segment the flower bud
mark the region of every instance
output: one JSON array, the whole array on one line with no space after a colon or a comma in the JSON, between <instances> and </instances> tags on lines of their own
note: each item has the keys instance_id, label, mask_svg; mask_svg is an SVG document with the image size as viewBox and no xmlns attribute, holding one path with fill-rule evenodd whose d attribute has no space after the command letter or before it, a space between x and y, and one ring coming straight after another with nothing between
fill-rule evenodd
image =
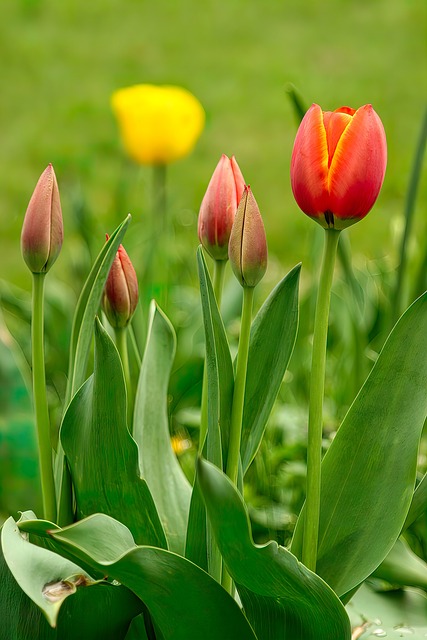
<instances>
[{"instance_id":1,"label":"flower bud","mask_svg":"<svg viewBox=\"0 0 427 640\"><path fill-rule=\"evenodd\" d=\"M107 279L104 292L103 303L104 310L109 322L114 329L127 327L135 311L138 301L138 285L136 273L127 253L122 245L120 245L116 254Z\"/></svg>"},{"instance_id":2,"label":"flower bud","mask_svg":"<svg viewBox=\"0 0 427 640\"><path fill-rule=\"evenodd\" d=\"M380 119L370 104L361 107L357 110L347 107L342 107L332 112L323 112L318 105L313 104L304 116L295 139L291 164L291 183L295 199L303 212L314 219L325 228L343 229L363 218L371 209L377 198L383 182L387 159L387 152L385 132Z\"/></svg>"},{"instance_id":3,"label":"flower bud","mask_svg":"<svg viewBox=\"0 0 427 640\"><path fill-rule=\"evenodd\" d=\"M202 202L198 220L198 234L200 242L214 260L228 260L228 245L232 228L238 205L242 196L245 184L243 176L234 156L230 158L223 154L213 174Z\"/></svg>"},{"instance_id":4,"label":"flower bud","mask_svg":"<svg viewBox=\"0 0 427 640\"><path fill-rule=\"evenodd\" d=\"M53 167L50 163L40 177L30 200L24 219L21 236L21 248L23 257L28 267L32 273L43 273L48 271L59 255L63 240L63 222L58 185Z\"/></svg>"},{"instance_id":5,"label":"flower bud","mask_svg":"<svg viewBox=\"0 0 427 640\"><path fill-rule=\"evenodd\" d=\"M265 230L260 212L257 203L249 186L245 186L243 194L238 207L231 233L229 245L229 258L234 274L243 287L255 287L265 274L267 263L267 246Z\"/></svg>"}]
</instances>

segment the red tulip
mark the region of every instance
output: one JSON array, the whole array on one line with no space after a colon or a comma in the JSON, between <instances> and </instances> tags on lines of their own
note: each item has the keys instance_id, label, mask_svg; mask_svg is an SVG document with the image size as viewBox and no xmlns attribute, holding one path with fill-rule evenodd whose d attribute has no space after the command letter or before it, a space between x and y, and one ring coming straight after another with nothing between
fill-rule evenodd
<instances>
[{"instance_id":1,"label":"red tulip","mask_svg":"<svg viewBox=\"0 0 427 640\"><path fill-rule=\"evenodd\" d=\"M104 310L110 323L113 328L123 328L127 326L131 319L135 311L138 301L138 285L136 273L131 261L127 253L122 245L120 245L112 265L106 282L103 303Z\"/></svg>"},{"instance_id":2,"label":"red tulip","mask_svg":"<svg viewBox=\"0 0 427 640\"><path fill-rule=\"evenodd\" d=\"M21 236L21 246L23 258L32 273L44 273L48 271L59 255L63 240L63 223L59 191L54 169L50 163L39 179L30 200L24 219Z\"/></svg>"},{"instance_id":3,"label":"red tulip","mask_svg":"<svg viewBox=\"0 0 427 640\"><path fill-rule=\"evenodd\" d=\"M200 241L208 253L216 260L228 260L228 244L237 208L243 193L245 182L239 167L234 157L230 158L223 154L213 174L202 202L198 222L198 235Z\"/></svg>"},{"instance_id":4,"label":"red tulip","mask_svg":"<svg viewBox=\"0 0 427 640\"><path fill-rule=\"evenodd\" d=\"M296 136L291 160L291 183L295 199L304 213L313 218L325 228L335 228L340 230L362 219L371 209L377 198L383 182L386 167L387 153L385 132L381 120L370 104L365 105L356 110L348 107L342 107L332 112L323 112L318 104L313 104L304 116Z\"/></svg>"},{"instance_id":5,"label":"red tulip","mask_svg":"<svg viewBox=\"0 0 427 640\"><path fill-rule=\"evenodd\" d=\"M243 287L255 287L264 276L267 266L267 241L263 221L255 198L249 186L245 186L244 192L238 207L231 233L228 252L231 266L235 276Z\"/></svg>"}]
</instances>

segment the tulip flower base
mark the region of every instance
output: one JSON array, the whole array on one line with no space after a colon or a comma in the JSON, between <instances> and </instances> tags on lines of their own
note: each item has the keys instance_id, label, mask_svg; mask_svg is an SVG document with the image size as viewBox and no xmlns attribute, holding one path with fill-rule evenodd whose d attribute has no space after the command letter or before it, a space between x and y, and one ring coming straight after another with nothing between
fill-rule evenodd
<instances>
[{"instance_id":1,"label":"tulip flower base","mask_svg":"<svg viewBox=\"0 0 427 640\"><path fill-rule=\"evenodd\" d=\"M1 531L0 564L0 637L15 640L102 640L353 640L374 637L424 637L427 632L425 615L426 563L409 544L414 526L422 519L427 501L427 476L419 477L418 454L427 412L427 292L410 305L389 333L324 454L327 432L324 407L331 387L326 371L334 341L328 343L329 313L335 258L342 229L365 217L378 195L385 172L385 138L379 118L369 105L356 110L345 107L326 113L314 104L304 117L295 142L291 172L292 189L302 210L325 228L325 251L318 284L316 314L306 318L309 306L299 292L300 264L281 277L263 302L260 283L267 269L267 238L259 207L235 160L222 155L201 205L198 230L201 245L195 254L200 288L199 329L204 335L204 357L199 356L196 382L189 373L191 365L174 367L183 343L188 347L194 337L194 322L190 340L184 340L157 301L151 301L145 334L141 337L138 270L122 245L131 229L130 216L103 242L76 304L69 345L67 382L60 411L52 411L45 352L56 327L51 327L50 301L43 287L62 245L62 216L57 183L51 166L43 174L30 201L23 228L22 251L33 276L32 345L33 400L41 477L42 511L37 514L25 503L19 517L7 516ZM303 417L300 437L306 439L308 406L307 482L288 546L260 536L250 493L263 481L261 461L279 456L270 425L293 410L286 396L288 380L300 374L294 357L300 353L299 329L308 345L314 320L309 400L289 421ZM190 376L189 389L198 386L196 429L184 438L169 430L176 382ZM350 278L345 302L355 315L367 292ZM227 297L232 277L240 287L230 320ZM125 95L115 97L117 114L124 108ZM186 465L180 454L189 442L191 453ZM135 89L131 100L141 100L147 90ZM351 349L338 363L354 363Z\"/></svg>"}]
</instances>

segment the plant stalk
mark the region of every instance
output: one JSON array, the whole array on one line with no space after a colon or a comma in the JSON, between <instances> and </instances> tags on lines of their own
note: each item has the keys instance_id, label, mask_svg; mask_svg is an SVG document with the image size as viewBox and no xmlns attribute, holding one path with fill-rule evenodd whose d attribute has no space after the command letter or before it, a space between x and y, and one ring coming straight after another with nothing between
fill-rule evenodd
<instances>
[{"instance_id":1,"label":"plant stalk","mask_svg":"<svg viewBox=\"0 0 427 640\"><path fill-rule=\"evenodd\" d=\"M340 231L326 228L324 250L319 283L315 316L310 385L307 460L307 482L302 561L312 571L316 570L320 509L321 465L322 449L323 407L325 376L326 350L331 290L336 255Z\"/></svg>"},{"instance_id":2,"label":"plant stalk","mask_svg":"<svg viewBox=\"0 0 427 640\"><path fill-rule=\"evenodd\" d=\"M32 358L33 392L36 421L43 507L43 517L52 522L56 522L56 504L50 431L50 424L46 390L44 348L44 283L45 273L33 273L32 308Z\"/></svg>"},{"instance_id":3,"label":"plant stalk","mask_svg":"<svg viewBox=\"0 0 427 640\"><path fill-rule=\"evenodd\" d=\"M133 398L131 380L128 354L127 333L127 327L121 327L119 328L115 328L115 333L116 345L121 359L123 370L127 394L127 414L130 430L132 430L131 420L133 413Z\"/></svg>"}]
</instances>

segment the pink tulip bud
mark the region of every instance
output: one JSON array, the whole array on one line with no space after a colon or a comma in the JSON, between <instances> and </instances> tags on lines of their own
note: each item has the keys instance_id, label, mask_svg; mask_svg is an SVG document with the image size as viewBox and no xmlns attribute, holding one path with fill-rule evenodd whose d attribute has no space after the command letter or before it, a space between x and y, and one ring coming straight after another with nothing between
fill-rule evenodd
<instances>
[{"instance_id":1,"label":"pink tulip bud","mask_svg":"<svg viewBox=\"0 0 427 640\"><path fill-rule=\"evenodd\" d=\"M243 287L255 287L265 274L267 263L267 247L266 236L263 221L257 203L249 186L245 186L237 211L231 233L229 245L229 258L234 274Z\"/></svg>"},{"instance_id":2,"label":"pink tulip bud","mask_svg":"<svg viewBox=\"0 0 427 640\"><path fill-rule=\"evenodd\" d=\"M332 112L323 112L317 104L313 104L304 116L296 136L291 160L291 183L295 199L304 213L313 218L325 228L334 228L341 230L363 218L370 210L376 201L384 179L387 159L387 152L385 132L381 120L370 104L365 105L356 110L348 107L342 107Z\"/></svg>"},{"instance_id":3,"label":"pink tulip bud","mask_svg":"<svg viewBox=\"0 0 427 640\"><path fill-rule=\"evenodd\" d=\"M127 326L131 319L135 311L138 301L138 285L136 273L127 253L122 245L120 245L112 265L106 282L103 301L103 307L109 322L113 328L123 328Z\"/></svg>"},{"instance_id":4,"label":"pink tulip bud","mask_svg":"<svg viewBox=\"0 0 427 640\"><path fill-rule=\"evenodd\" d=\"M244 178L234 157L230 158L223 154L213 174L202 202L198 222L198 234L200 242L214 260L228 260L228 244L233 223L244 188Z\"/></svg>"},{"instance_id":5,"label":"pink tulip bud","mask_svg":"<svg viewBox=\"0 0 427 640\"><path fill-rule=\"evenodd\" d=\"M32 273L42 273L48 271L59 255L63 240L63 222L58 185L53 167L50 163L40 177L30 200L25 216L21 236L21 248L23 257L28 267Z\"/></svg>"}]
</instances>

